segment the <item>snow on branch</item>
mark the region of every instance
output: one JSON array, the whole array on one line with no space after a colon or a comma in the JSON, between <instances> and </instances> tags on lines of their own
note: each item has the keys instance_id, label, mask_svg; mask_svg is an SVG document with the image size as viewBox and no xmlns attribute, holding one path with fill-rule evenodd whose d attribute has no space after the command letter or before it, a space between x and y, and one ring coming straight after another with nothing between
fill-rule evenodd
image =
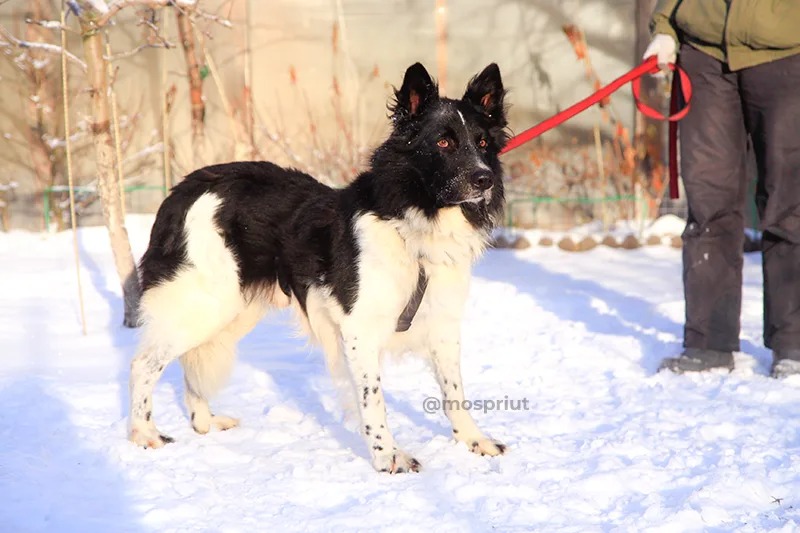
<instances>
[{"instance_id":1,"label":"snow on branch","mask_svg":"<svg viewBox=\"0 0 800 533\"><path fill-rule=\"evenodd\" d=\"M106 14L110 11L109 7L104 0L84 0L89 7L102 14Z\"/></svg>"},{"instance_id":2,"label":"snow on branch","mask_svg":"<svg viewBox=\"0 0 800 533\"><path fill-rule=\"evenodd\" d=\"M106 11L102 12L100 17L95 20L97 26L101 27L107 23L120 11L128 7L134 6L151 7L149 8L162 7L175 3L174 0L117 0L112 2ZM82 0L87 3L93 0Z\"/></svg>"},{"instance_id":3,"label":"snow on branch","mask_svg":"<svg viewBox=\"0 0 800 533\"><path fill-rule=\"evenodd\" d=\"M200 10L196 10L196 13L201 17L211 21L219 24L224 27L228 28L232 28L233 24L229 20L216 15L211 14Z\"/></svg>"},{"instance_id":4,"label":"snow on branch","mask_svg":"<svg viewBox=\"0 0 800 533\"><path fill-rule=\"evenodd\" d=\"M47 29L58 30L67 29L62 27L60 21L56 20L35 20L30 18L26 18L25 21L28 24L36 25Z\"/></svg>"},{"instance_id":5,"label":"snow on branch","mask_svg":"<svg viewBox=\"0 0 800 533\"><path fill-rule=\"evenodd\" d=\"M4 27L0 25L0 48L7 48L32 49L39 50L54 54L62 54L62 47L48 43L34 42L22 40L15 37ZM66 52L67 59L74 64L79 66L85 73L87 70L87 66L82 60L70 52Z\"/></svg>"},{"instance_id":6,"label":"snow on branch","mask_svg":"<svg viewBox=\"0 0 800 533\"><path fill-rule=\"evenodd\" d=\"M230 28L233 25L228 20L217 16L205 13L197 8L198 0L116 0L108 4L104 1L100 0L81 0L84 7L93 11L100 15L94 21L97 27L101 27L108 23L118 12L128 7L138 6L152 8L171 6L192 11L203 17L216 22L223 26ZM94 4L102 4L99 9Z\"/></svg>"},{"instance_id":7,"label":"snow on branch","mask_svg":"<svg viewBox=\"0 0 800 533\"><path fill-rule=\"evenodd\" d=\"M128 7L135 6L149 7L153 8L158 7L163 7L173 3L173 0L116 0L109 5L103 0L80 0L82 10L86 10L98 15L93 21L97 27L102 27L108 23L118 12ZM78 16L85 16L82 12Z\"/></svg>"}]
</instances>

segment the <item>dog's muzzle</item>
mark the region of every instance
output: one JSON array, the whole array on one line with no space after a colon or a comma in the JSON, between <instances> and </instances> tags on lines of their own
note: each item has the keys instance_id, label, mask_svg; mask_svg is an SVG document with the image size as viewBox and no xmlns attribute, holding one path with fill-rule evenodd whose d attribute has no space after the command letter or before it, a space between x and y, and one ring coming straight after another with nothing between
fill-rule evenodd
<instances>
[{"instance_id":1,"label":"dog's muzzle","mask_svg":"<svg viewBox=\"0 0 800 533\"><path fill-rule=\"evenodd\" d=\"M471 174L469 178L469 182L472 188L477 191L485 191L491 189L493 185L493 175L491 171L487 169L479 169Z\"/></svg>"},{"instance_id":2,"label":"dog's muzzle","mask_svg":"<svg viewBox=\"0 0 800 533\"><path fill-rule=\"evenodd\" d=\"M491 200L492 196L493 187L485 190L481 193L472 197L459 201L454 205L458 205L464 203L470 203L479 204L484 202L488 202Z\"/></svg>"}]
</instances>

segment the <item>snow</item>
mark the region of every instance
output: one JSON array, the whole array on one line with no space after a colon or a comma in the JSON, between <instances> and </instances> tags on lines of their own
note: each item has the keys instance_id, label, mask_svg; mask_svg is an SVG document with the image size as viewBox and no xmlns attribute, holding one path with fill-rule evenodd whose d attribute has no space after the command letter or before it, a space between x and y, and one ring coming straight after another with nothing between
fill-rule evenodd
<instances>
[{"instance_id":1,"label":"snow","mask_svg":"<svg viewBox=\"0 0 800 533\"><path fill-rule=\"evenodd\" d=\"M686 221L672 214L667 214L652 220L619 220L605 227L600 221L595 221L563 230L524 229L503 227L495 230L495 237L502 237L511 242L522 236L526 237L529 242L536 243L546 237L556 242L564 238L572 239L576 243L587 237L591 238L599 243L608 236L620 244L626 237L635 237L644 242L649 238L656 237L666 244L669 242L667 238L681 236L686 225ZM747 230L753 239L758 237L758 232L751 230Z\"/></svg>"},{"instance_id":2,"label":"snow","mask_svg":"<svg viewBox=\"0 0 800 533\"><path fill-rule=\"evenodd\" d=\"M37 20L35 23L40 26L45 28L52 29L60 30L62 28L60 20Z\"/></svg>"},{"instance_id":3,"label":"snow","mask_svg":"<svg viewBox=\"0 0 800 533\"><path fill-rule=\"evenodd\" d=\"M760 261L757 255L746 256L741 347L734 372L687 376L655 373L660 358L680 351L682 308L679 250L659 245L628 251L600 247L580 254L536 246L525 251L490 250L476 268L463 333L463 374L469 400L527 399L528 410L473 411L480 427L510 447L506 457L477 457L453 442L444 413L425 413L424 398L439 396L434 380L423 363L411 358L386 362L384 373L390 424L399 443L424 464L421 473L392 476L373 472L352 420L344 418L320 353L293 335L284 312L267 318L240 346L240 358L229 385L212 404L218 412L242 418L241 428L199 436L191 431L182 402L182 380L178 364L170 366L155 391L155 417L161 429L177 441L160 450L142 450L126 441L127 377L137 333L122 328L120 293L105 231L86 227L78 239L89 334L81 335L71 234L0 233L0 495L0 529L13 532L346 531L797 531L800 526L800 377L779 381L768 378L769 353L761 345ZM128 220L135 254L142 254L152 218L132 215Z\"/></svg>"},{"instance_id":4,"label":"snow","mask_svg":"<svg viewBox=\"0 0 800 533\"><path fill-rule=\"evenodd\" d=\"M40 59L42 60L33 59L32 61L32 65L34 69L40 70L45 68L50 64L50 60L48 59Z\"/></svg>"},{"instance_id":5,"label":"snow","mask_svg":"<svg viewBox=\"0 0 800 533\"><path fill-rule=\"evenodd\" d=\"M105 14L109 12L109 7L105 1L106 0L86 0L86 3L92 8L101 14Z\"/></svg>"},{"instance_id":6,"label":"snow","mask_svg":"<svg viewBox=\"0 0 800 533\"><path fill-rule=\"evenodd\" d=\"M680 235L683 233L686 223L684 219L672 214L667 214L658 218L648 227L646 231L653 235Z\"/></svg>"}]
</instances>

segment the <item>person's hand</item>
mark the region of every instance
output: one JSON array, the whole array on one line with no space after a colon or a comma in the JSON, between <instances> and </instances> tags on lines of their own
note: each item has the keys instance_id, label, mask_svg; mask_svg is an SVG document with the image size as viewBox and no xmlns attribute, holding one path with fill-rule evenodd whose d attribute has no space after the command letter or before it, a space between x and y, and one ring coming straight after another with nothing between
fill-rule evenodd
<instances>
[{"instance_id":1,"label":"person's hand","mask_svg":"<svg viewBox=\"0 0 800 533\"><path fill-rule=\"evenodd\" d=\"M677 45L674 39L670 36L666 34L656 34L651 41L643 56L643 60L656 55L659 68L664 71L669 63L675 63L677 56Z\"/></svg>"}]
</instances>

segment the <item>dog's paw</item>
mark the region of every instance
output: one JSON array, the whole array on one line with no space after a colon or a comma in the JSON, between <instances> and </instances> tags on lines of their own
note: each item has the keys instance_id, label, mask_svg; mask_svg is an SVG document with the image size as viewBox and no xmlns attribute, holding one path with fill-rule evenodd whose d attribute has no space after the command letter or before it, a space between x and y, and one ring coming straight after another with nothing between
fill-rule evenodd
<instances>
[{"instance_id":1,"label":"dog's paw","mask_svg":"<svg viewBox=\"0 0 800 533\"><path fill-rule=\"evenodd\" d=\"M174 442L174 439L166 435L160 434L154 426L153 427L139 428L134 428L129 431L129 440L139 446L156 449L162 447L166 444Z\"/></svg>"},{"instance_id":2,"label":"dog's paw","mask_svg":"<svg viewBox=\"0 0 800 533\"><path fill-rule=\"evenodd\" d=\"M496 456L504 454L507 450L507 446L497 441L487 438L480 438L466 443L470 450L471 451L482 456Z\"/></svg>"},{"instance_id":3,"label":"dog's paw","mask_svg":"<svg viewBox=\"0 0 800 533\"><path fill-rule=\"evenodd\" d=\"M239 426L239 420L234 418L229 417L222 415L213 415L204 417L198 416L192 417L192 428L199 434L207 434L212 426L221 431L225 431L233 428Z\"/></svg>"},{"instance_id":4,"label":"dog's paw","mask_svg":"<svg viewBox=\"0 0 800 533\"><path fill-rule=\"evenodd\" d=\"M373 465L376 470L380 472L387 472L391 474L395 474L409 472L419 472L421 468L421 464L417 460L401 450L394 449L391 453L378 455L373 458Z\"/></svg>"},{"instance_id":5,"label":"dog's paw","mask_svg":"<svg viewBox=\"0 0 800 533\"><path fill-rule=\"evenodd\" d=\"M239 426L239 420L234 418L222 415L212 415L211 420L211 424L216 428L221 431L225 431Z\"/></svg>"}]
</instances>

